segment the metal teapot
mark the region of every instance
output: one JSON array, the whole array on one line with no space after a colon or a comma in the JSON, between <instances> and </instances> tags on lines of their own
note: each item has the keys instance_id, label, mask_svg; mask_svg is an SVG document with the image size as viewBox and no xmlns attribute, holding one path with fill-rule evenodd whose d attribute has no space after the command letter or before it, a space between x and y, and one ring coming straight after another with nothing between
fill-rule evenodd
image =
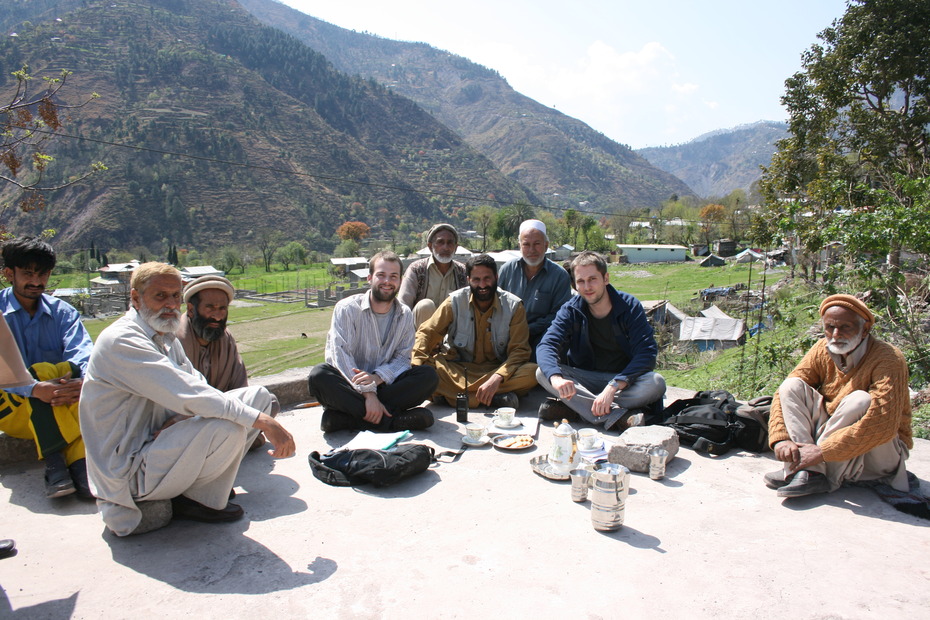
<instances>
[{"instance_id":1,"label":"metal teapot","mask_svg":"<svg viewBox=\"0 0 930 620\"><path fill-rule=\"evenodd\" d=\"M567 474L578 466L580 459L577 442L577 432L568 424L567 420L563 420L561 424L557 426L553 433L553 442L548 457L548 462L551 470L556 473Z\"/></svg>"}]
</instances>

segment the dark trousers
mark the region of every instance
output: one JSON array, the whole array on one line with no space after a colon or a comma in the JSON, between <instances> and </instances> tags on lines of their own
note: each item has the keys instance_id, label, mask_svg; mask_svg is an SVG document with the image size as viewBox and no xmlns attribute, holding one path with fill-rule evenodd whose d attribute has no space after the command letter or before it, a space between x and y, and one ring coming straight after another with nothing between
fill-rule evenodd
<instances>
[{"instance_id":1,"label":"dark trousers","mask_svg":"<svg viewBox=\"0 0 930 620\"><path fill-rule=\"evenodd\" d=\"M309 390L325 409L344 413L359 421L361 428L389 430L392 418L384 416L379 425L371 425L363 420L366 412L364 395L356 391L345 377L332 365L324 363L316 366L311 370L309 377ZM390 384L384 383L379 386L377 392L378 398L392 416L418 406L432 395L438 385L438 377L433 366L422 365L412 367L400 375Z\"/></svg>"}]
</instances>

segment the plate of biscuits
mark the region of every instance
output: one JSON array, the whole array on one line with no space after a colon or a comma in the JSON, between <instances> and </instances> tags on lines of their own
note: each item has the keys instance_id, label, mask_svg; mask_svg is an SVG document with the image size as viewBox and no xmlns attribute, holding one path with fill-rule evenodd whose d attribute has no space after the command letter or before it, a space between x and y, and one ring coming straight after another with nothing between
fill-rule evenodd
<instances>
[{"instance_id":1,"label":"plate of biscuits","mask_svg":"<svg viewBox=\"0 0 930 620\"><path fill-rule=\"evenodd\" d=\"M493 438L491 442L496 448L513 451L524 450L532 447L535 443L534 439L528 435L501 435Z\"/></svg>"}]
</instances>

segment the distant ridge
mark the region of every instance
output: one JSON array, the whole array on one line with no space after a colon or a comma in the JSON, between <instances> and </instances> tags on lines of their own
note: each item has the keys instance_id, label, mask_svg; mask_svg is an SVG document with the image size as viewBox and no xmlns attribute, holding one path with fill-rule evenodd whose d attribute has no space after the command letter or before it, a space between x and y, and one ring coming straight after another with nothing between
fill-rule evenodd
<instances>
[{"instance_id":1,"label":"distant ridge","mask_svg":"<svg viewBox=\"0 0 930 620\"><path fill-rule=\"evenodd\" d=\"M767 166L776 150L776 141L787 137L787 124L774 121L761 121L732 128L712 131L701 135L687 143L679 145L638 149L637 152L658 167L680 178L702 197L724 196L737 189L742 189L749 192L752 186L761 176L760 166Z\"/></svg>"}]
</instances>

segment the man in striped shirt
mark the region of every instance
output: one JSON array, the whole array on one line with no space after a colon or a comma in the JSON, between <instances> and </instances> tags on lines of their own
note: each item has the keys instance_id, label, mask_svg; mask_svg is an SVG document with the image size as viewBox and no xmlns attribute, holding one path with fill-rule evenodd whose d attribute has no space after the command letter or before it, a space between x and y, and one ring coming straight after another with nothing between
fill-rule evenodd
<instances>
[{"instance_id":1,"label":"man in striped shirt","mask_svg":"<svg viewBox=\"0 0 930 620\"><path fill-rule=\"evenodd\" d=\"M309 388L324 408L321 424L323 432L342 430L373 430L382 432L426 429L434 423L432 413L420 405L431 396L439 381L435 369L429 366L411 367L411 352L414 342L413 316L411 310L396 299L401 283L402 262L393 251L381 251L369 260L369 292L345 298L336 305L325 347L325 362L313 368L309 376Z\"/></svg>"}]
</instances>

